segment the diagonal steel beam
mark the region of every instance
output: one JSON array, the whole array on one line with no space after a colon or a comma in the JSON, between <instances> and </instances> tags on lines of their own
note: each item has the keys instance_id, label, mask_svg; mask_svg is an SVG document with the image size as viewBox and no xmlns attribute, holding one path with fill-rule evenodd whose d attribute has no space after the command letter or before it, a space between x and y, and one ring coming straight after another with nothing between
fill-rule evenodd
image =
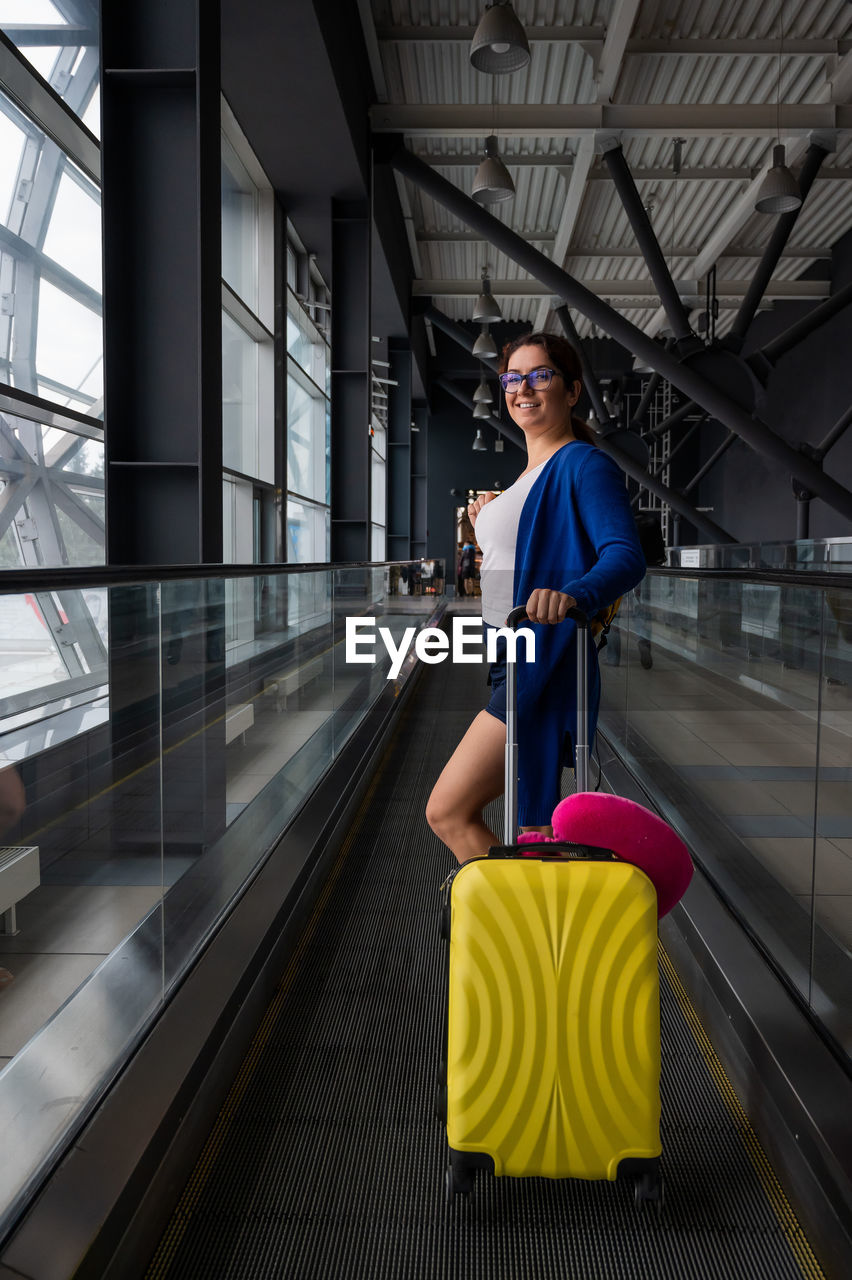
<instances>
[{"instance_id":1,"label":"diagonal steel beam","mask_svg":"<svg viewBox=\"0 0 852 1280\"><path fill-rule=\"evenodd\" d=\"M655 476L659 476L683 448L699 428L706 421L707 415L703 415L700 419L691 425L687 431L681 436L668 455L660 462L655 470L651 474Z\"/></svg>"},{"instance_id":2,"label":"diagonal steel beam","mask_svg":"<svg viewBox=\"0 0 852 1280\"><path fill-rule=\"evenodd\" d=\"M656 236L620 144L616 144L604 149L604 159L658 293L670 327L677 342L697 341L690 325L689 314L680 298Z\"/></svg>"},{"instance_id":3,"label":"diagonal steel beam","mask_svg":"<svg viewBox=\"0 0 852 1280\"><path fill-rule=\"evenodd\" d=\"M470 226L481 231L490 242L577 310L596 323L634 354L651 364L704 409L743 438L754 450L772 459L843 515L852 520L852 492L823 473L818 465L795 450L759 419L752 417L717 386L688 365L684 364L553 262L405 148L401 141L397 140L386 156L390 164Z\"/></svg>"},{"instance_id":4,"label":"diagonal steel beam","mask_svg":"<svg viewBox=\"0 0 852 1280\"><path fill-rule=\"evenodd\" d=\"M577 352L581 365L584 385L592 403L596 417L602 425L606 423L610 416L604 403L601 389L590 363L581 338L568 308L563 304L557 308L555 313L561 324L565 335Z\"/></svg>"},{"instance_id":5,"label":"diagonal steel beam","mask_svg":"<svg viewBox=\"0 0 852 1280\"><path fill-rule=\"evenodd\" d=\"M799 178L799 185L802 203L796 210L779 217L763 256L751 280L748 291L740 306L726 340L726 345L739 352L742 348L746 335L788 241L810 189L825 157L829 154L828 150L816 142L812 142L806 153Z\"/></svg>"},{"instance_id":6,"label":"diagonal steel beam","mask_svg":"<svg viewBox=\"0 0 852 1280\"><path fill-rule=\"evenodd\" d=\"M476 419L476 424L487 424L491 426L501 435L526 453L526 444L521 432L513 425L507 424L491 412L487 418ZM470 396L449 378L439 375L435 380L436 385L441 387L471 411L471 405Z\"/></svg>"},{"instance_id":7,"label":"diagonal steel beam","mask_svg":"<svg viewBox=\"0 0 852 1280\"><path fill-rule=\"evenodd\" d=\"M475 339L460 325L455 322L432 304L424 310L424 316L432 323L472 355ZM477 356L473 357L497 374L499 367L498 359L488 357Z\"/></svg>"},{"instance_id":8,"label":"diagonal steel beam","mask_svg":"<svg viewBox=\"0 0 852 1280\"><path fill-rule=\"evenodd\" d=\"M735 539L703 513L697 510L688 500L653 476L614 443L611 438L601 435L596 438L600 448L614 458L622 470L684 517L713 542L732 543ZM468 350L472 347L473 341L466 332L433 307L427 312L430 319ZM526 445L521 432L514 427L507 429L507 425L493 414L479 421L489 424L517 444L525 453ZM440 376L435 382L470 409L470 399L454 382ZM518 439L508 434L508 430L517 431ZM486 362L491 366L496 366L496 360Z\"/></svg>"},{"instance_id":9,"label":"diagonal steel beam","mask_svg":"<svg viewBox=\"0 0 852 1280\"><path fill-rule=\"evenodd\" d=\"M13 522L18 511L22 510L25 503L35 486L36 482L36 476L30 475L24 478L8 483L0 494L0 538L3 537Z\"/></svg>"},{"instance_id":10,"label":"diagonal steel beam","mask_svg":"<svg viewBox=\"0 0 852 1280\"><path fill-rule=\"evenodd\" d=\"M735 432L730 431L726 438L703 465L688 484L684 487L683 494L689 494L702 480L738 437Z\"/></svg>"},{"instance_id":11,"label":"diagonal steel beam","mask_svg":"<svg viewBox=\"0 0 852 1280\"><path fill-rule=\"evenodd\" d=\"M699 407L694 400L688 400L666 418L652 428L649 433L651 436L658 437L662 435L671 428L677 425L685 419Z\"/></svg>"},{"instance_id":12,"label":"diagonal steel beam","mask_svg":"<svg viewBox=\"0 0 852 1280\"><path fill-rule=\"evenodd\" d=\"M820 458L824 458L828 452L842 437L852 423L852 406L850 406L828 433L824 439L815 449Z\"/></svg>"},{"instance_id":13,"label":"diagonal steel beam","mask_svg":"<svg viewBox=\"0 0 852 1280\"><path fill-rule=\"evenodd\" d=\"M105 525L102 519L65 484L53 484L51 494L54 504L59 508L90 538L99 546L105 546Z\"/></svg>"},{"instance_id":14,"label":"diagonal steel beam","mask_svg":"<svg viewBox=\"0 0 852 1280\"><path fill-rule=\"evenodd\" d=\"M780 357L792 349L852 302L852 282L842 288L835 294L817 305L807 314L747 359L760 377L771 369Z\"/></svg>"},{"instance_id":15,"label":"diagonal steel beam","mask_svg":"<svg viewBox=\"0 0 852 1280\"><path fill-rule=\"evenodd\" d=\"M644 390L632 419L632 423L638 425L641 430L661 379L661 373L654 369ZM670 338L665 341L668 350L674 345L674 340Z\"/></svg>"},{"instance_id":16,"label":"diagonal steel beam","mask_svg":"<svg viewBox=\"0 0 852 1280\"><path fill-rule=\"evenodd\" d=\"M614 459L626 474L632 477L643 487L653 493L680 515L691 522L698 531L714 543L734 543L738 541L702 512L696 509L689 500L653 476L605 437L598 437L597 442L600 448Z\"/></svg>"}]
</instances>

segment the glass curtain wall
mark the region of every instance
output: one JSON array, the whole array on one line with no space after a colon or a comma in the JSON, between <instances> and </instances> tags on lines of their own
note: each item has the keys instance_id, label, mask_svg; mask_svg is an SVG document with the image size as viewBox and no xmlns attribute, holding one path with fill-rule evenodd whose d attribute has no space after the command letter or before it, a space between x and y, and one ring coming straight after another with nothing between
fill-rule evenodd
<instances>
[{"instance_id":1,"label":"glass curtain wall","mask_svg":"<svg viewBox=\"0 0 852 1280\"><path fill-rule=\"evenodd\" d=\"M387 541L386 520L387 500L386 496L387 476L387 429L378 420L374 420L371 441L371 558L379 562L385 558Z\"/></svg>"},{"instance_id":2,"label":"glass curtain wall","mask_svg":"<svg viewBox=\"0 0 852 1280\"><path fill-rule=\"evenodd\" d=\"M0 567L82 565L104 562L102 259L100 190L90 171L98 150L89 129L69 118L66 150L45 134L39 118L50 103L49 88L61 95L69 108L89 126L97 114L98 69L97 8L86 5L56 7L45 0L9 3L0 4L0 27L21 52L26 73L31 79L29 106L26 111L0 89L0 490ZM44 45L46 23L56 44Z\"/></svg>"},{"instance_id":3,"label":"glass curtain wall","mask_svg":"<svg viewBox=\"0 0 852 1280\"><path fill-rule=\"evenodd\" d=\"M260 540L255 518L255 504L265 492L271 496L275 490L274 339L274 199L272 190L226 102L222 103L222 296L223 410L223 556L226 563L254 563L261 558ZM226 644L229 651L254 644L258 621L251 583L231 581L226 588Z\"/></svg>"},{"instance_id":4,"label":"glass curtain wall","mask_svg":"<svg viewBox=\"0 0 852 1280\"><path fill-rule=\"evenodd\" d=\"M287 478L286 549L288 563L327 563L330 555L330 349L328 335L330 307L327 290L292 228L288 229L287 266ZM296 589L288 604L290 622L323 615L328 606L324 575L303 575L290 585Z\"/></svg>"},{"instance_id":5,"label":"glass curtain wall","mask_svg":"<svg viewBox=\"0 0 852 1280\"><path fill-rule=\"evenodd\" d=\"M53 4L45 0L1 0L0 28L22 56L18 73L28 81L27 108L6 94L0 80L0 570L103 564L105 557L101 200L98 179L99 86L98 7L90 2ZM104 593L95 590L66 600L59 593L35 591L22 598L0 597L0 753L13 760L19 755L8 734L56 734L58 722L77 717L84 701L103 718L108 638ZM51 89L69 107L63 146L47 135L40 122L52 106Z\"/></svg>"}]
</instances>

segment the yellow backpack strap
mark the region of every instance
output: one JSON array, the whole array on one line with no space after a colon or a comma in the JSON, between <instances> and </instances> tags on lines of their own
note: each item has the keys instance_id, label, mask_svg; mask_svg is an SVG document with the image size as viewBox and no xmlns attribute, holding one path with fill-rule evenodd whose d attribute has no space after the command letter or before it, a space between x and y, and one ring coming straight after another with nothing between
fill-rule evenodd
<instances>
[{"instance_id":1,"label":"yellow backpack strap","mask_svg":"<svg viewBox=\"0 0 852 1280\"><path fill-rule=\"evenodd\" d=\"M606 645L608 633L619 609L622 597L618 597L615 601L601 609L590 622L590 630L593 637L601 636L597 646L599 652Z\"/></svg>"}]
</instances>

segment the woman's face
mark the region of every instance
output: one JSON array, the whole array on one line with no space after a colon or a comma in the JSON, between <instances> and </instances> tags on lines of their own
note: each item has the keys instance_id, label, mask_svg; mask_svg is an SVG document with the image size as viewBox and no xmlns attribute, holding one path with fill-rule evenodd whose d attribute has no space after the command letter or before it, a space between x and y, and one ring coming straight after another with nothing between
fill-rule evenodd
<instances>
[{"instance_id":1,"label":"woman's face","mask_svg":"<svg viewBox=\"0 0 852 1280\"><path fill-rule=\"evenodd\" d=\"M537 369L548 369L552 371L552 377L549 387L532 390L526 379L514 394L506 393L506 402L511 417L524 431L531 430L537 435L570 427L571 409L578 397L578 384L566 382L543 347L537 344L519 347L509 358L506 371L525 375Z\"/></svg>"}]
</instances>

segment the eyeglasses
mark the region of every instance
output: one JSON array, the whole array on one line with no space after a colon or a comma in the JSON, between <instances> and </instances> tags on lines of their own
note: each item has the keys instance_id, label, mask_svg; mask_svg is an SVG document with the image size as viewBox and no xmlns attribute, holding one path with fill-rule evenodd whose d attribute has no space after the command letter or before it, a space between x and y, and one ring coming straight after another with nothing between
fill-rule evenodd
<instances>
[{"instance_id":1,"label":"eyeglasses","mask_svg":"<svg viewBox=\"0 0 852 1280\"><path fill-rule=\"evenodd\" d=\"M546 367L539 367L526 374L522 374L512 371L499 375L499 380L506 395L512 395L518 392L525 380L530 390L534 391L549 388L554 375L563 376L556 370Z\"/></svg>"}]
</instances>

